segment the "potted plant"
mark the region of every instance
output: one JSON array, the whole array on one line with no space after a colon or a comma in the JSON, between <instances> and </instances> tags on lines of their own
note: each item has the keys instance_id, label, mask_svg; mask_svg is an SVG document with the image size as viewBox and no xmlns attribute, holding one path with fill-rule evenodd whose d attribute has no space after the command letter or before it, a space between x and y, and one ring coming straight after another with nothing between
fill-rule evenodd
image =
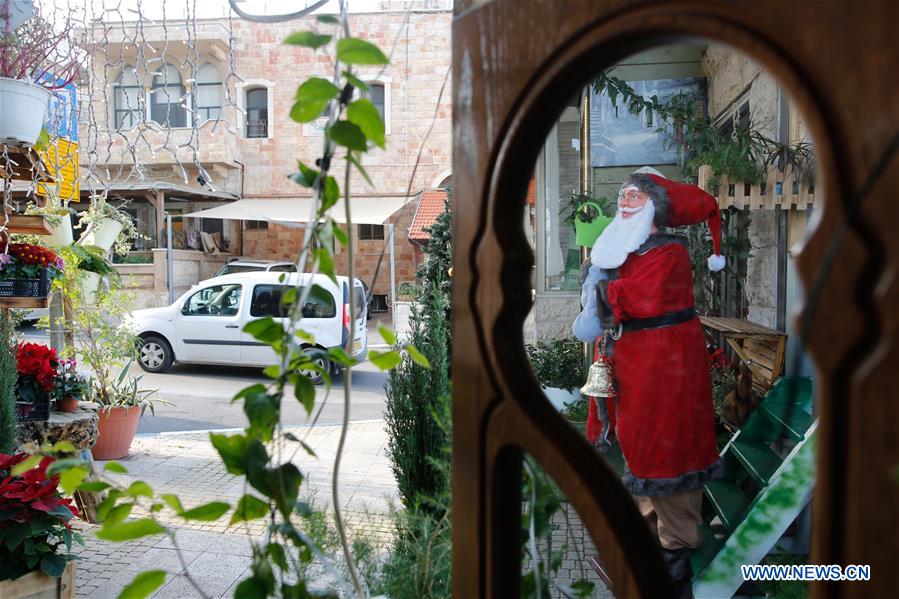
<instances>
[{"instance_id":1,"label":"potted plant","mask_svg":"<svg viewBox=\"0 0 899 599\"><path fill-rule=\"evenodd\" d=\"M103 197L94 197L88 210L82 213L79 220L79 225L84 231L77 243L84 247L105 253L111 251L120 256L127 255L136 240L148 238L139 232L133 218L128 214L111 205Z\"/></svg>"},{"instance_id":2,"label":"potted plant","mask_svg":"<svg viewBox=\"0 0 899 599\"><path fill-rule=\"evenodd\" d=\"M566 226L575 226L576 242L579 246L592 247L596 240L603 231L614 219L616 206L612 204L604 197L594 199L591 195L572 193L569 198L568 209L568 214L565 220Z\"/></svg>"},{"instance_id":3,"label":"potted plant","mask_svg":"<svg viewBox=\"0 0 899 599\"><path fill-rule=\"evenodd\" d=\"M533 371L544 390L545 395L556 408L564 412L566 404L576 402L581 399L579 390L585 381L584 361L580 342L572 338L565 338L539 342L535 345L528 344L526 348Z\"/></svg>"},{"instance_id":4,"label":"potted plant","mask_svg":"<svg viewBox=\"0 0 899 599\"><path fill-rule=\"evenodd\" d=\"M21 421L47 420L49 416L50 393L54 390L58 359L55 350L44 345L33 343L20 343L17 352L17 376L16 391L17 417Z\"/></svg>"},{"instance_id":5,"label":"potted plant","mask_svg":"<svg viewBox=\"0 0 899 599\"><path fill-rule=\"evenodd\" d=\"M104 278L112 276L118 277L119 274L98 250L72 244L67 251L77 266L80 290L85 304L93 304L96 300L96 293Z\"/></svg>"},{"instance_id":6,"label":"potted plant","mask_svg":"<svg viewBox=\"0 0 899 599\"><path fill-rule=\"evenodd\" d=\"M116 377L108 379L104 384L99 376L92 380L90 386L93 401L101 406L99 413L99 434L97 442L91 450L95 460L119 459L127 455L136 432L139 418L148 407L154 414L154 403L169 403L153 397L159 391L143 389L139 385L143 375L131 376L127 373L133 360L129 360Z\"/></svg>"},{"instance_id":7,"label":"potted plant","mask_svg":"<svg viewBox=\"0 0 899 599\"><path fill-rule=\"evenodd\" d=\"M59 477L53 474L53 458L45 457L32 468L20 471L29 466L29 455L22 453L12 455L0 454L0 549L0 597L13 596L33 596L47 587L56 588L55 579L63 576L68 568L71 579L74 556L71 552L73 541L84 545L81 535L71 529L71 519L79 514L71 499L63 497L58 487ZM7 581L17 579L15 590Z\"/></svg>"},{"instance_id":8,"label":"potted plant","mask_svg":"<svg viewBox=\"0 0 899 599\"><path fill-rule=\"evenodd\" d=\"M77 44L71 43L72 22L67 20L56 27L38 15L23 15L21 11L14 11L14 3L9 0L0 0L0 98L0 143L23 147L33 146L37 141L41 131L51 90L63 88L76 78L84 50Z\"/></svg>"},{"instance_id":9,"label":"potted plant","mask_svg":"<svg viewBox=\"0 0 899 599\"><path fill-rule=\"evenodd\" d=\"M77 362L73 360L65 360L59 360L57 367L54 390L54 394L56 398L56 409L62 412L73 412L77 409L79 400L83 399L88 389L88 384L84 376L76 371Z\"/></svg>"},{"instance_id":10,"label":"potted plant","mask_svg":"<svg viewBox=\"0 0 899 599\"><path fill-rule=\"evenodd\" d=\"M55 193L47 196L46 203L42 206L30 202L25 211L26 215L42 216L52 229L52 234L43 236L42 242L51 248L57 249L73 244L73 237L71 217L72 210L68 206L68 202L63 202Z\"/></svg>"},{"instance_id":11,"label":"potted plant","mask_svg":"<svg viewBox=\"0 0 899 599\"><path fill-rule=\"evenodd\" d=\"M42 246L22 243L12 243L7 245L7 251L0 254L0 297L46 297L50 289L50 283L60 275L64 268L64 263L53 251Z\"/></svg>"}]
</instances>

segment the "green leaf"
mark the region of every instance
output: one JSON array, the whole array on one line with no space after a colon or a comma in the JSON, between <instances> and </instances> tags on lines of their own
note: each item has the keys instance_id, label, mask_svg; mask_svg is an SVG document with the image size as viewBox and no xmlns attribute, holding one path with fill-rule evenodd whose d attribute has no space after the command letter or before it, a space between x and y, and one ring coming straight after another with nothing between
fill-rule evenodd
<instances>
[{"instance_id":1,"label":"green leaf","mask_svg":"<svg viewBox=\"0 0 899 599\"><path fill-rule=\"evenodd\" d=\"M300 161L298 164L299 172L292 174L289 178L300 185L308 188L313 186L316 179L321 172L308 166L301 162Z\"/></svg>"},{"instance_id":2,"label":"green leaf","mask_svg":"<svg viewBox=\"0 0 899 599\"><path fill-rule=\"evenodd\" d=\"M370 186L374 187L374 184L369 176L367 172L361 164L359 159L354 152L348 152L347 157L348 161L356 168Z\"/></svg>"},{"instance_id":3,"label":"green leaf","mask_svg":"<svg viewBox=\"0 0 899 599\"><path fill-rule=\"evenodd\" d=\"M108 512L105 518L103 518L104 525L113 525L123 521L129 516L133 508L134 504L129 502L114 506Z\"/></svg>"},{"instance_id":4,"label":"green leaf","mask_svg":"<svg viewBox=\"0 0 899 599\"><path fill-rule=\"evenodd\" d=\"M353 150L365 151L367 148L366 137L361 128L356 124L345 120L341 120L333 124L327 131L330 138L336 143Z\"/></svg>"},{"instance_id":5,"label":"green leaf","mask_svg":"<svg viewBox=\"0 0 899 599\"><path fill-rule=\"evenodd\" d=\"M405 347L405 349L411 359L417 364L422 367L430 369L431 365L428 359L413 345L407 344Z\"/></svg>"},{"instance_id":6,"label":"green leaf","mask_svg":"<svg viewBox=\"0 0 899 599\"><path fill-rule=\"evenodd\" d=\"M394 331L382 325L377 328L379 332L388 345L392 345L396 343L396 335Z\"/></svg>"},{"instance_id":7,"label":"green leaf","mask_svg":"<svg viewBox=\"0 0 899 599\"><path fill-rule=\"evenodd\" d=\"M277 424L279 415L279 395L270 395L266 393L258 393L245 398L244 411L249 421L250 425L248 432L249 436L256 436L267 442L272 438L274 428Z\"/></svg>"},{"instance_id":8,"label":"green leaf","mask_svg":"<svg viewBox=\"0 0 899 599\"><path fill-rule=\"evenodd\" d=\"M267 377L274 380L278 379L281 373L281 366L277 364L271 365L263 369L263 374Z\"/></svg>"},{"instance_id":9,"label":"green leaf","mask_svg":"<svg viewBox=\"0 0 899 599\"><path fill-rule=\"evenodd\" d=\"M385 126L377 109L369 99L362 98L350 103L347 107L347 119L358 126L361 130L365 137L383 149L385 146Z\"/></svg>"},{"instance_id":10,"label":"green leaf","mask_svg":"<svg viewBox=\"0 0 899 599\"><path fill-rule=\"evenodd\" d=\"M319 117L327 105L329 101L338 96L340 90L331 82L321 78L314 77L307 80L298 88L295 99L295 103L290 112L290 117L294 120L301 123L308 123Z\"/></svg>"},{"instance_id":11,"label":"green leaf","mask_svg":"<svg viewBox=\"0 0 899 599\"><path fill-rule=\"evenodd\" d=\"M104 466L104 470L107 471L116 473L127 474L128 470L123 466L119 463L115 461L108 461Z\"/></svg>"},{"instance_id":12,"label":"green leaf","mask_svg":"<svg viewBox=\"0 0 899 599\"><path fill-rule=\"evenodd\" d=\"M274 321L272 317L268 316L250 322L245 325L244 331L252 336L259 341L270 344L281 339L284 334L284 330L283 325L279 322Z\"/></svg>"},{"instance_id":13,"label":"green leaf","mask_svg":"<svg viewBox=\"0 0 899 599\"><path fill-rule=\"evenodd\" d=\"M340 21L336 17L329 15L320 15L316 17L317 21L321 23L328 24L339 25Z\"/></svg>"},{"instance_id":14,"label":"green leaf","mask_svg":"<svg viewBox=\"0 0 899 599\"><path fill-rule=\"evenodd\" d=\"M379 352L375 350L370 350L368 356L372 363L381 370L389 370L394 368L400 364L402 359L398 351L392 350L384 352Z\"/></svg>"},{"instance_id":15,"label":"green leaf","mask_svg":"<svg viewBox=\"0 0 899 599\"><path fill-rule=\"evenodd\" d=\"M118 489L114 488L109 490L106 497L97 508L97 513L98 521L102 522L105 521L109 513L115 506L116 502L120 497L124 496L124 492Z\"/></svg>"},{"instance_id":16,"label":"green leaf","mask_svg":"<svg viewBox=\"0 0 899 599\"><path fill-rule=\"evenodd\" d=\"M70 469L75 468L89 469L90 467L87 461L79 457L75 458L67 458L57 459L48 465L46 470L46 474L48 477L58 475Z\"/></svg>"},{"instance_id":17,"label":"green leaf","mask_svg":"<svg viewBox=\"0 0 899 599\"><path fill-rule=\"evenodd\" d=\"M39 152L44 152L48 149L50 142L50 136L49 132L46 127L43 127L40 132L37 140L34 145L35 150Z\"/></svg>"},{"instance_id":18,"label":"green leaf","mask_svg":"<svg viewBox=\"0 0 899 599\"><path fill-rule=\"evenodd\" d=\"M160 495L160 498L172 509L179 515L184 511L183 507L179 498L177 495L167 493Z\"/></svg>"},{"instance_id":19,"label":"green leaf","mask_svg":"<svg viewBox=\"0 0 899 599\"><path fill-rule=\"evenodd\" d=\"M358 362L347 354L342 347L333 347L328 350L328 356L331 361L348 367L356 365Z\"/></svg>"},{"instance_id":20,"label":"green leaf","mask_svg":"<svg viewBox=\"0 0 899 599\"><path fill-rule=\"evenodd\" d=\"M150 595L165 583L166 572L162 570L149 570L138 573L132 581L124 587L118 596L118 599L142 599Z\"/></svg>"},{"instance_id":21,"label":"green leaf","mask_svg":"<svg viewBox=\"0 0 899 599\"><path fill-rule=\"evenodd\" d=\"M107 483L102 481L88 481L90 482L85 482L78 485L78 490L81 491L92 493L103 491L109 488L111 486Z\"/></svg>"},{"instance_id":22,"label":"green leaf","mask_svg":"<svg viewBox=\"0 0 899 599\"><path fill-rule=\"evenodd\" d=\"M266 599L268 595L264 581L254 577L250 577L240 582L234 592L234 599Z\"/></svg>"},{"instance_id":23,"label":"green leaf","mask_svg":"<svg viewBox=\"0 0 899 599\"><path fill-rule=\"evenodd\" d=\"M48 576L56 578L62 575L66 565L66 560L63 556L55 554L51 554L42 556L40 563L41 570Z\"/></svg>"},{"instance_id":24,"label":"green leaf","mask_svg":"<svg viewBox=\"0 0 899 599\"><path fill-rule=\"evenodd\" d=\"M383 65L389 62L386 56L374 44L357 38L347 37L339 40L337 44L337 57L339 61L349 64L366 65Z\"/></svg>"},{"instance_id":25,"label":"green leaf","mask_svg":"<svg viewBox=\"0 0 899 599\"><path fill-rule=\"evenodd\" d=\"M325 180L322 195L322 200L320 210L322 213L335 204L339 198L339 187L336 180L333 176L328 176Z\"/></svg>"},{"instance_id":26,"label":"green leaf","mask_svg":"<svg viewBox=\"0 0 899 599\"><path fill-rule=\"evenodd\" d=\"M247 450L247 439L244 435L238 434L229 436L222 434L210 433L210 438L213 445L218 452L226 466L228 472L235 475L241 475L245 474L245 457Z\"/></svg>"},{"instance_id":27,"label":"green leaf","mask_svg":"<svg viewBox=\"0 0 899 599\"><path fill-rule=\"evenodd\" d=\"M134 481L129 487L127 491L129 495L136 498L140 496L153 497L153 490L151 486L146 483L142 481Z\"/></svg>"},{"instance_id":28,"label":"green leaf","mask_svg":"<svg viewBox=\"0 0 899 599\"><path fill-rule=\"evenodd\" d=\"M368 84L354 75L349 71L343 71L342 74L354 87L362 91L368 91L369 89Z\"/></svg>"},{"instance_id":29,"label":"green leaf","mask_svg":"<svg viewBox=\"0 0 899 599\"><path fill-rule=\"evenodd\" d=\"M298 338L302 340L312 344L316 343L314 335L304 330L300 329L296 329L295 334Z\"/></svg>"},{"instance_id":30,"label":"green leaf","mask_svg":"<svg viewBox=\"0 0 899 599\"><path fill-rule=\"evenodd\" d=\"M293 379L295 397L305 409L307 414L311 414L315 400L315 387L308 377L299 374Z\"/></svg>"},{"instance_id":31,"label":"green leaf","mask_svg":"<svg viewBox=\"0 0 899 599\"><path fill-rule=\"evenodd\" d=\"M333 36L320 34L309 31L303 31L294 33L288 36L282 43L316 49L330 42Z\"/></svg>"},{"instance_id":32,"label":"green leaf","mask_svg":"<svg viewBox=\"0 0 899 599\"><path fill-rule=\"evenodd\" d=\"M67 470L60 475L59 482L60 486L65 493L70 494L74 492L84 480L90 472L85 468L72 468Z\"/></svg>"},{"instance_id":33,"label":"green leaf","mask_svg":"<svg viewBox=\"0 0 899 599\"><path fill-rule=\"evenodd\" d=\"M145 518L113 524L106 523L96 534L96 537L102 540L117 542L132 540L152 535L165 533L167 530L155 521L149 518Z\"/></svg>"},{"instance_id":34,"label":"green leaf","mask_svg":"<svg viewBox=\"0 0 899 599\"><path fill-rule=\"evenodd\" d=\"M206 521L213 521L218 519L230 509L230 504L223 502L214 501L193 508L185 511L180 514L182 518L189 520Z\"/></svg>"},{"instance_id":35,"label":"green leaf","mask_svg":"<svg viewBox=\"0 0 899 599\"><path fill-rule=\"evenodd\" d=\"M349 239L346 232L339 226L335 225L334 230L333 228L335 238L344 246L347 246L349 243Z\"/></svg>"},{"instance_id":36,"label":"green leaf","mask_svg":"<svg viewBox=\"0 0 899 599\"><path fill-rule=\"evenodd\" d=\"M288 571L288 566L285 552L283 546L278 543L269 543L266 549L268 554L276 565L284 571Z\"/></svg>"},{"instance_id":37,"label":"green leaf","mask_svg":"<svg viewBox=\"0 0 899 599\"><path fill-rule=\"evenodd\" d=\"M246 494L241 497L229 522L229 526L239 522L255 520L267 516L269 512L269 504L253 495Z\"/></svg>"},{"instance_id":38,"label":"green leaf","mask_svg":"<svg viewBox=\"0 0 899 599\"><path fill-rule=\"evenodd\" d=\"M334 269L333 259L330 252L327 248L317 248L313 250L314 258L317 262L319 272L327 276L336 284L337 281Z\"/></svg>"},{"instance_id":39,"label":"green leaf","mask_svg":"<svg viewBox=\"0 0 899 599\"><path fill-rule=\"evenodd\" d=\"M21 462L13 466L10 471L10 476L18 476L38 466L44 457L40 455L31 455Z\"/></svg>"},{"instance_id":40,"label":"green leaf","mask_svg":"<svg viewBox=\"0 0 899 599\"><path fill-rule=\"evenodd\" d=\"M56 443L50 448L50 452L55 453L70 453L68 454L76 453L77 449L75 447L71 442L62 440Z\"/></svg>"},{"instance_id":41,"label":"green leaf","mask_svg":"<svg viewBox=\"0 0 899 599\"><path fill-rule=\"evenodd\" d=\"M312 457L317 457L317 455L311 447L302 440L297 437L292 433L286 432L283 436L288 440L293 441L299 443L304 450Z\"/></svg>"}]
</instances>

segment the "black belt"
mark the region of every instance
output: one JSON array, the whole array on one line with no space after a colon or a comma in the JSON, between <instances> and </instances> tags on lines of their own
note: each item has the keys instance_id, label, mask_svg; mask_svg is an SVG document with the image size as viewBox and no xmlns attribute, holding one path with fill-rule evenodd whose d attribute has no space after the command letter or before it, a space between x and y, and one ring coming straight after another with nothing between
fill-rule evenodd
<instances>
[{"instance_id":1,"label":"black belt","mask_svg":"<svg viewBox=\"0 0 899 599\"><path fill-rule=\"evenodd\" d=\"M653 317L637 319L633 319L622 323L622 332L625 333L676 325L694 319L696 315L693 307L682 310L668 313Z\"/></svg>"}]
</instances>

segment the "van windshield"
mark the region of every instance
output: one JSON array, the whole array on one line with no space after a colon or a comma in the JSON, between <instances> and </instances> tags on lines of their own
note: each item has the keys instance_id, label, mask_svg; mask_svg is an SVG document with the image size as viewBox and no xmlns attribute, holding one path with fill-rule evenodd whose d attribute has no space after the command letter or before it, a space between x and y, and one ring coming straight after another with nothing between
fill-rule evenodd
<instances>
[{"instance_id":1,"label":"van windshield","mask_svg":"<svg viewBox=\"0 0 899 599\"><path fill-rule=\"evenodd\" d=\"M221 269L219 270L216 276L222 276L232 274L263 271L265 267L252 265L226 265Z\"/></svg>"}]
</instances>

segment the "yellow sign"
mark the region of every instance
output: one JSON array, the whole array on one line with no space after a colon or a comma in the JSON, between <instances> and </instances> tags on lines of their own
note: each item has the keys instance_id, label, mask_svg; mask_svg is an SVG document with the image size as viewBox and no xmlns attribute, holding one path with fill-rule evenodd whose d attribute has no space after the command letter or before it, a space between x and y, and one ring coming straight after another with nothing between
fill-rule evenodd
<instances>
[{"instance_id":1,"label":"yellow sign","mask_svg":"<svg viewBox=\"0 0 899 599\"><path fill-rule=\"evenodd\" d=\"M78 142L71 141L64 139L59 139L42 152L42 160L49 175L54 179L56 183L38 183L37 193L45 196L55 188L61 200L66 201L71 200L78 201L80 193L79 170L79 159Z\"/></svg>"}]
</instances>

